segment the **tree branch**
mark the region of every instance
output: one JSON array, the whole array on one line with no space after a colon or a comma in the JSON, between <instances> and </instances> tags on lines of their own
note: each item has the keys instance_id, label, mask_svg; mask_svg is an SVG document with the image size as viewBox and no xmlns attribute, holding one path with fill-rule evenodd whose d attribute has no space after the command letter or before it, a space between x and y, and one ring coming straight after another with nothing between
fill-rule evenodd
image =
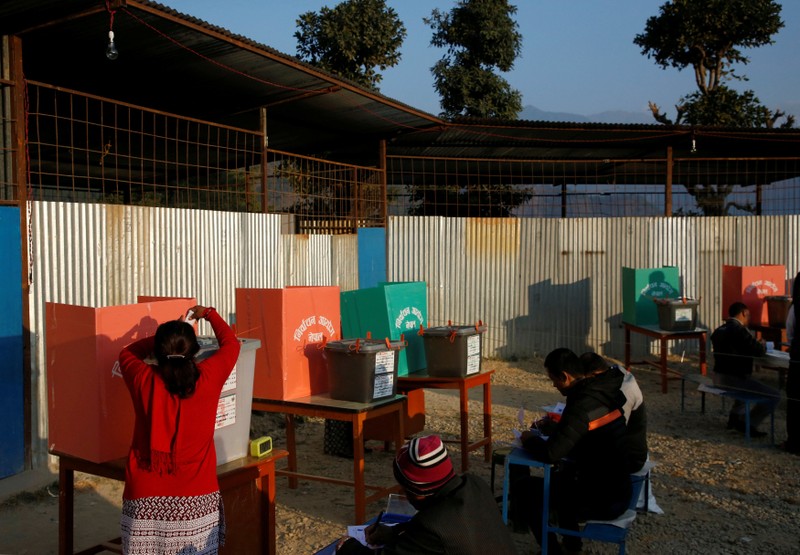
<instances>
[{"instance_id":1,"label":"tree branch","mask_svg":"<svg viewBox=\"0 0 800 555\"><path fill-rule=\"evenodd\" d=\"M651 101L649 101L648 104L649 108L652 113L654 118L656 121L666 125L673 125L673 122L667 117L665 113L660 112L659 106Z\"/></svg>"}]
</instances>

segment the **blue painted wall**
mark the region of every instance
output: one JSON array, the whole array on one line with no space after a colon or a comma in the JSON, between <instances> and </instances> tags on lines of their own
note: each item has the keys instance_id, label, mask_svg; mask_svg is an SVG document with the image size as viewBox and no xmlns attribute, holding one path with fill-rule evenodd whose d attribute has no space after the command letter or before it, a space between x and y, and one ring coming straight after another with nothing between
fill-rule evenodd
<instances>
[{"instance_id":1,"label":"blue painted wall","mask_svg":"<svg viewBox=\"0 0 800 555\"><path fill-rule=\"evenodd\" d=\"M359 228L357 232L358 248L358 273L360 289L375 287L380 283L386 281L386 240L384 228Z\"/></svg>"},{"instance_id":2,"label":"blue painted wall","mask_svg":"<svg viewBox=\"0 0 800 555\"><path fill-rule=\"evenodd\" d=\"M0 275L0 361L0 420L3 424L0 428L0 479L23 471L24 465L24 424L23 401L23 347L21 267L20 213L17 207L0 207L0 260L4 260Z\"/></svg>"}]
</instances>

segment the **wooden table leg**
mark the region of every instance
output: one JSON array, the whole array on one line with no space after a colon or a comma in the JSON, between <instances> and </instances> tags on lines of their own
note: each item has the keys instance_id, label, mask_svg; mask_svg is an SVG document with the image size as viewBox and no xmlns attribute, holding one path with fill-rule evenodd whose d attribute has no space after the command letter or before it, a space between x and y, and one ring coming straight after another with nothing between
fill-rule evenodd
<instances>
[{"instance_id":1,"label":"wooden table leg","mask_svg":"<svg viewBox=\"0 0 800 555\"><path fill-rule=\"evenodd\" d=\"M460 418L461 434L460 438L461 448L461 468L462 472L467 472L469 465L469 431L468 408L468 390L466 386L466 381L461 381L459 385L460 409Z\"/></svg>"},{"instance_id":2,"label":"wooden table leg","mask_svg":"<svg viewBox=\"0 0 800 555\"><path fill-rule=\"evenodd\" d=\"M294 416L288 412L285 416L286 428L286 434L288 457L288 470L293 473L297 472L296 442L295 433ZM289 476L289 489L295 489L298 487L299 481L296 476Z\"/></svg>"},{"instance_id":3,"label":"wooden table leg","mask_svg":"<svg viewBox=\"0 0 800 555\"><path fill-rule=\"evenodd\" d=\"M262 475L258 483L258 487L260 491L262 516L262 551L268 555L276 555L275 510L275 500L276 484L274 462L270 462L266 471L266 475Z\"/></svg>"},{"instance_id":4,"label":"wooden table leg","mask_svg":"<svg viewBox=\"0 0 800 555\"><path fill-rule=\"evenodd\" d=\"M625 366L626 370L630 372L631 368L631 333L630 328L626 326L625 328L624 341L624 346Z\"/></svg>"},{"instance_id":5,"label":"wooden table leg","mask_svg":"<svg viewBox=\"0 0 800 555\"><path fill-rule=\"evenodd\" d=\"M484 438L488 438L488 442L484 447L484 453L485 461L487 462L491 461L492 451L492 409L491 386L490 381L486 381L483 386L483 412Z\"/></svg>"},{"instance_id":6,"label":"wooden table leg","mask_svg":"<svg viewBox=\"0 0 800 555\"><path fill-rule=\"evenodd\" d=\"M59 536L58 547L60 555L70 555L73 553L74 531L74 471L66 466L63 460L59 459Z\"/></svg>"},{"instance_id":7,"label":"wooden table leg","mask_svg":"<svg viewBox=\"0 0 800 555\"><path fill-rule=\"evenodd\" d=\"M400 408L396 411L397 419L395 428L394 447L395 456L397 455L404 443L405 432L404 428L405 410L405 403L408 401L404 401Z\"/></svg>"},{"instance_id":8,"label":"wooden table leg","mask_svg":"<svg viewBox=\"0 0 800 555\"><path fill-rule=\"evenodd\" d=\"M707 373L707 363L706 358L707 340L707 336L704 332L699 339L700 344L699 348L700 362L700 368L701 374L705 376Z\"/></svg>"},{"instance_id":9,"label":"wooden table leg","mask_svg":"<svg viewBox=\"0 0 800 555\"><path fill-rule=\"evenodd\" d=\"M352 421L353 435L353 464L354 478L355 500L355 523L363 523L365 520L366 508L366 493L364 471L365 464L364 459L364 441L363 430L365 418L365 413L358 413L353 415Z\"/></svg>"},{"instance_id":10,"label":"wooden table leg","mask_svg":"<svg viewBox=\"0 0 800 555\"><path fill-rule=\"evenodd\" d=\"M666 338L662 337L660 340L660 363L661 381L661 385L662 393L666 394L668 390L667 381L667 362L668 346L668 342Z\"/></svg>"}]
</instances>

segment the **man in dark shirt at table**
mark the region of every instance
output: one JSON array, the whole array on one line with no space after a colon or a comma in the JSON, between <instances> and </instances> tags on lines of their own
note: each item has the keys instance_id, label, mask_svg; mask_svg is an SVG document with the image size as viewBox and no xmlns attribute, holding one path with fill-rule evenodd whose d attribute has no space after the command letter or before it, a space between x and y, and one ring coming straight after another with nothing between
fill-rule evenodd
<instances>
[{"instance_id":1,"label":"man in dark shirt at table","mask_svg":"<svg viewBox=\"0 0 800 555\"><path fill-rule=\"evenodd\" d=\"M622 388L624 375L619 371L590 369L584 367L576 354L569 349L559 348L549 353L544 362L545 369L555 388L566 397L565 407L557 423L540 421L536 426L548 439L532 431L524 431L521 438L523 446L536 460L557 465L551 474L550 493L551 508L557 509L560 528L578 530L578 523L584 519L611 520L618 518L627 508L631 495L631 484L626 439L626 424L622 409L626 401ZM527 470L515 465L510 468L511 494L510 512L516 529L521 524L530 528L540 546L542 542L542 503L544 487L542 478L528 475ZM554 533L549 533L547 555L579 553L582 547L581 538L566 535L560 546Z\"/></svg>"},{"instance_id":2,"label":"man in dark shirt at table","mask_svg":"<svg viewBox=\"0 0 800 555\"><path fill-rule=\"evenodd\" d=\"M491 552L504 555L517 553L510 533L503 522L495 500L487 484L472 474L455 475L447 450L438 435L431 435L413 439L401 449L393 464L395 477L417 512L408 522L393 526L373 525L365 530L366 539L373 545L383 545L383 555L411 555L440 554L481 555ZM361 544L353 538L343 538L337 547L337 554L355 554L374 555L375 551Z\"/></svg>"},{"instance_id":3,"label":"man in dark shirt at table","mask_svg":"<svg viewBox=\"0 0 800 555\"><path fill-rule=\"evenodd\" d=\"M779 391L752 378L753 358L763 356L766 351L764 344L753 337L747 328L751 313L743 302L734 302L729 308L729 317L724 324L716 329L711 336L714 353L714 384L720 388L760 394L765 397L765 401L754 403L750 416L751 425L750 436L755 437L762 437L767 434L756 429L761 422L774 411L780 397ZM735 429L741 432L745 432L744 402L736 400L729 415L728 428Z\"/></svg>"}]
</instances>

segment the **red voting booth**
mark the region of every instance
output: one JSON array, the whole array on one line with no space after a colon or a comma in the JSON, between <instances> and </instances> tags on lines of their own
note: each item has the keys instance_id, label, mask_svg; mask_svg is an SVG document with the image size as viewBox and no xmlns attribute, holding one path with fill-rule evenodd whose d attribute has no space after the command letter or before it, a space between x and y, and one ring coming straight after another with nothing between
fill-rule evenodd
<instances>
[{"instance_id":1,"label":"red voting booth","mask_svg":"<svg viewBox=\"0 0 800 555\"><path fill-rule=\"evenodd\" d=\"M241 288L236 290L236 322L238 332L244 336L259 339L262 347L256 354L253 397L262 399L285 400L328 392L328 372L323 356L324 341L341 340L340 323L340 290L338 286L310 286L273 289L247 289Z\"/></svg>"},{"instance_id":2,"label":"red voting booth","mask_svg":"<svg viewBox=\"0 0 800 555\"><path fill-rule=\"evenodd\" d=\"M48 449L99 463L123 457L128 454L133 430L134 414L129 395L119 370L118 357L121 350L133 341L153 335L160 323L180 317L197 302L190 299L162 300L126 305L97 308L46 302L46 346L49 423Z\"/></svg>"},{"instance_id":3,"label":"red voting booth","mask_svg":"<svg viewBox=\"0 0 800 555\"><path fill-rule=\"evenodd\" d=\"M763 264L756 266L735 266L723 265L722 319L728 318L728 309L733 302L740 301L747 305L751 315L751 324L769 326L768 312L765 299L767 296L786 295L786 270L784 265Z\"/></svg>"}]
</instances>

